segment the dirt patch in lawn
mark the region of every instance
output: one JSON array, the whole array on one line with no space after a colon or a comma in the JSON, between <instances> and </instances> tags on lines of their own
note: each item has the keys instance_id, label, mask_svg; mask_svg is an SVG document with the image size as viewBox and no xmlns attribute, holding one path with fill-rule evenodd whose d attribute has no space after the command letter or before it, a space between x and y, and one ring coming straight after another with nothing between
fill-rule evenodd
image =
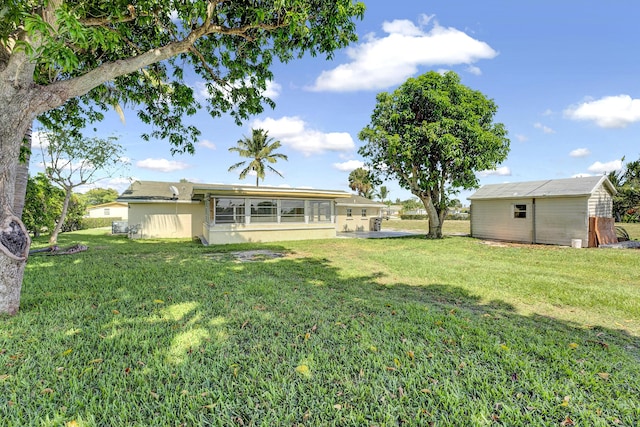
<instances>
[{"instance_id":1,"label":"dirt patch in lawn","mask_svg":"<svg viewBox=\"0 0 640 427\"><path fill-rule=\"evenodd\" d=\"M218 253L207 254L206 257L215 260L233 260L237 262L258 262L273 259L283 258L287 256L286 253L269 250L250 250L246 251L242 251Z\"/></svg>"}]
</instances>

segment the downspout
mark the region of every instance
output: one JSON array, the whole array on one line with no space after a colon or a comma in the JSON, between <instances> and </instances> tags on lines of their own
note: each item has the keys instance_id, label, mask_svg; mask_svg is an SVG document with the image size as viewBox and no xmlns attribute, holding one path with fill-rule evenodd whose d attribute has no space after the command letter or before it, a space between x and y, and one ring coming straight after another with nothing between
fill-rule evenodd
<instances>
[{"instance_id":1,"label":"downspout","mask_svg":"<svg viewBox=\"0 0 640 427\"><path fill-rule=\"evenodd\" d=\"M533 242L531 243L536 244L537 242L537 237L536 218L536 200L534 197L532 200L532 211L533 231Z\"/></svg>"}]
</instances>

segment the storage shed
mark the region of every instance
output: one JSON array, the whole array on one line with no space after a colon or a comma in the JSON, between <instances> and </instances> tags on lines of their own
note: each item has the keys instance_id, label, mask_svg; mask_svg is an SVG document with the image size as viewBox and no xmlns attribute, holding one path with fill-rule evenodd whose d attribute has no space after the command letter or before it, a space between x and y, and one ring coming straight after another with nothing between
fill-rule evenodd
<instances>
[{"instance_id":1,"label":"storage shed","mask_svg":"<svg viewBox=\"0 0 640 427\"><path fill-rule=\"evenodd\" d=\"M612 198L617 191L605 175L576 178L485 185L468 198L471 202L471 233L473 237L517 242L562 245L571 245L578 242L581 247L594 246L594 239L590 239L589 233L596 233L588 227L596 222L589 217L599 217L612 218Z\"/></svg>"}]
</instances>

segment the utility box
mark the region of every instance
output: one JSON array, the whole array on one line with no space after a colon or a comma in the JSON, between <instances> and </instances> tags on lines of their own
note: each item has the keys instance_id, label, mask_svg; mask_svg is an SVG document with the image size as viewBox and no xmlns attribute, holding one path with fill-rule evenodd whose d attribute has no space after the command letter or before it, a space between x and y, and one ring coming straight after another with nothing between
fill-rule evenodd
<instances>
[{"instance_id":1,"label":"utility box","mask_svg":"<svg viewBox=\"0 0 640 427\"><path fill-rule=\"evenodd\" d=\"M112 234L127 234L129 230L128 229L128 222L122 221L113 221L112 224Z\"/></svg>"},{"instance_id":2,"label":"utility box","mask_svg":"<svg viewBox=\"0 0 640 427\"><path fill-rule=\"evenodd\" d=\"M379 231L381 230L382 218L371 218L370 221L370 231Z\"/></svg>"}]
</instances>

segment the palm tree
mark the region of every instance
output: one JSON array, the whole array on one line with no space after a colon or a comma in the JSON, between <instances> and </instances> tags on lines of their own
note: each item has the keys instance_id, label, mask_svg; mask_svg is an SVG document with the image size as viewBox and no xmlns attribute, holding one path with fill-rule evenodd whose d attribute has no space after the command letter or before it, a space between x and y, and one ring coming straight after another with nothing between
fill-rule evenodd
<instances>
[{"instance_id":1,"label":"palm tree","mask_svg":"<svg viewBox=\"0 0 640 427\"><path fill-rule=\"evenodd\" d=\"M378 191L376 195L383 203L386 203L386 200L389 196L389 191L387 187L385 186L381 186Z\"/></svg>"},{"instance_id":2,"label":"palm tree","mask_svg":"<svg viewBox=\"0 0 640 427\"><path fill-rule=\"evenodd\" d=\"M349 182L349 186L352 190L357 191L358 195L371 199L373 195L373 185L371 175L368 171L361 167L355 169L350 173L348 178Z\"/></svg>"},{"instance_id":3,"label":"palm tree","mask_svg":"<svg viewBox=\"0 0 640 427\"><path fill-rule=\"evenodd\" d=\"M237 141L237 146L229 148L229 151L235 151L242 157L253 159L250 161L241 161L231 166L228 170L232 171L249 163L240 173L239 178L244 179L249 172L254 171L256 174L256 187L259 187L259 179L265 179L265 167L283 178L281 173L269 165L265 165L265 162L272 163L276 163L278 159L289 160L286 155L279 153L273 151L281 147L281 142L268 137L268 132L262 129L252 129L252 137L243 136L243 138Z\"/></svg>"}]
</instances>

